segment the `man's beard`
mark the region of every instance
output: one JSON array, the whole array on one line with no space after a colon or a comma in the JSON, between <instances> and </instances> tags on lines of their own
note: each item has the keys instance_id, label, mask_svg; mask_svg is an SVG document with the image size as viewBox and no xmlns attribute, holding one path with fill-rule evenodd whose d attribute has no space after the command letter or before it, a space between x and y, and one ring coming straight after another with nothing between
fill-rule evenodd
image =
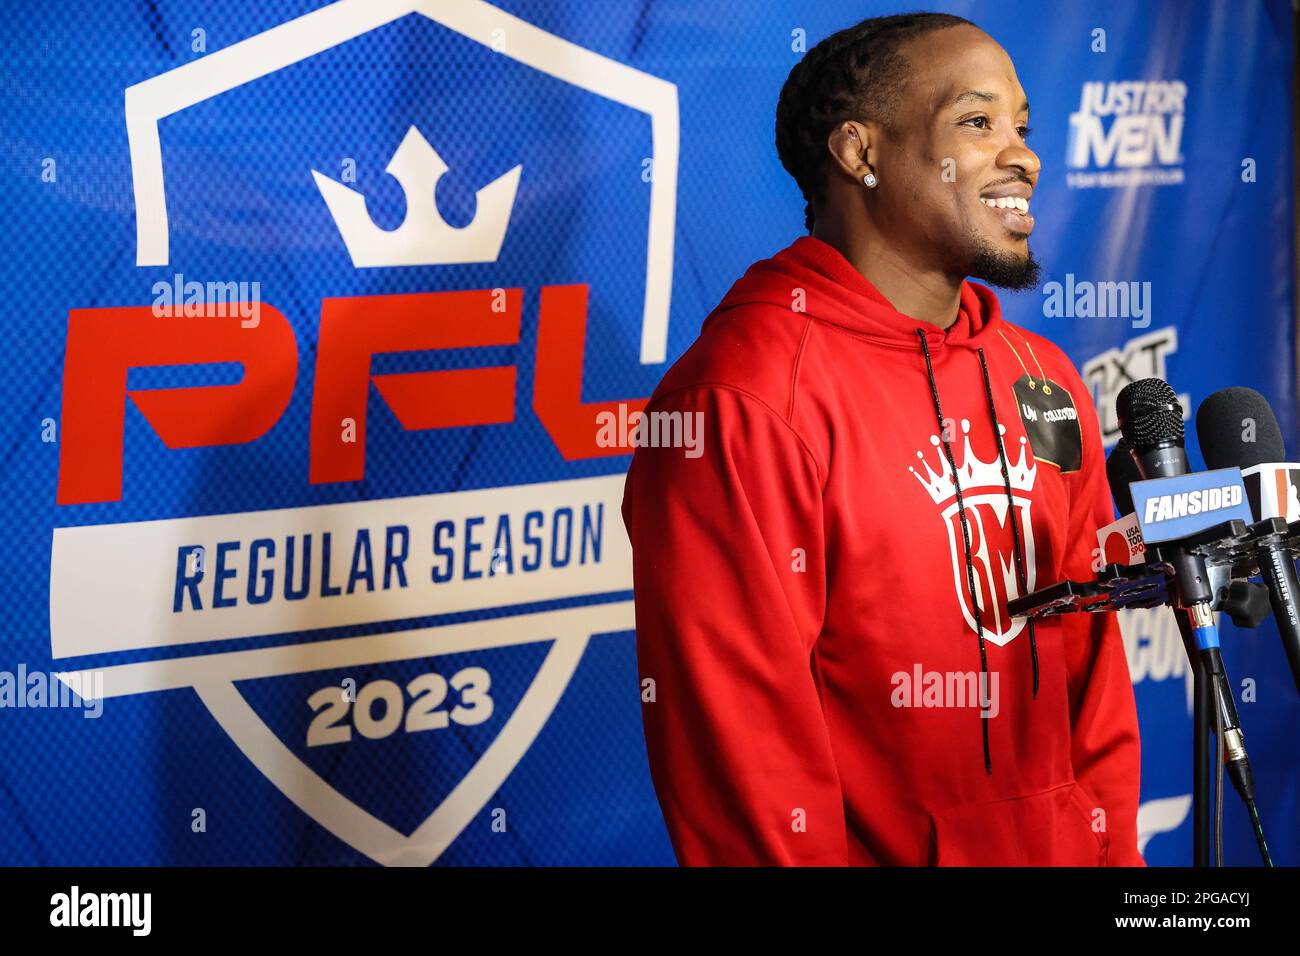
<instances>
[{"instance_id":1,"label":"man's beard","mask_svg":"<svg viewBox=\"0 0 1300 956\"><path fill-rule=\"evenodd\" d=\"M1026 250L1023 256L996 248L980 236L977 240L975 257L968 271L968 275L986 282L993 286L1013 290L1025 290L1035 288L1038 284L1040 265L1026 245Z\"/></svg>"}]
</instances>

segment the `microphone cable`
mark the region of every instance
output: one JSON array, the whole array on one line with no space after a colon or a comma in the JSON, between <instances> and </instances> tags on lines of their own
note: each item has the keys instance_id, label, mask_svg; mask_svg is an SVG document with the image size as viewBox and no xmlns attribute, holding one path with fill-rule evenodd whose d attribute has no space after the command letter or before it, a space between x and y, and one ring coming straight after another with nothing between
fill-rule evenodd
<instances>
[{"instance_id":1,"label":"microphone cable","mask_svg":"<svg viewBox=\"0 0 1300 956\"><path fill-rule=\"evenodd\" d=\"M1223 716L1220 708L1214 707L1215 748L1215 780L1213 830L1215 868L1223 868L1223 815L1224 793L1224 759Z\"/></svg>"}]
</instances>

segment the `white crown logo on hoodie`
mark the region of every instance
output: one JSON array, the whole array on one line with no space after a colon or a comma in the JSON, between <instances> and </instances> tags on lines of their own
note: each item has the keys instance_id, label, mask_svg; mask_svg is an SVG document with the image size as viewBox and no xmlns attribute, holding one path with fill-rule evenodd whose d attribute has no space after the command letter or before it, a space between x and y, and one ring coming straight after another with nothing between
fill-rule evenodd
<instances>
[{"instance_id":1,"label":"white crown logo on hoodie","mask_svg":"<svg viewBox=\"0 0 1300 956\"><path fill-rule=\"evenodd\" d=\"M987 463L974 454L969 438L970 424L968 418L960 422L964 437L964 446L957 471L963 493L968 493L977 488L992 486L1003 490L1004 481L998 455ZM908 468L930 495L936 505L955 497L956 485L953 471L944 455L940 452L941 467L939 473L932 470L920 450L916 454L927 472L925 477L914 467ZM1020 437L1020 459L1013 465L1008 452L1008 466L1012 491L1032 492L1037 472L1035 459L1027 458L1027 440ZM940 447L940 435L930 435L931 446ZM998 425L1000 434L1005 434L1006 426Z\"/></svg>"},{"instance_id":2,"label":"white crown logo on hoodie","mask_svg":"<svg viewBox=\"0 0 1300 956\"><path fill-rule=\"evenodd\" d=\"M997 646L1005 646L1027 626L1024 618L1003 618L1006 602L1021 595L1010 539L1009 509L1014 505L1023 542L1027 592L1034 589L1036 574L1036 557L1030 498L1037 474L1036 460L1029 455L1026 438L1020 437L1020 458L1012 465L1008 453L1008 468L1013 500L1008 501L999 457L987 462L974 455L969 438L970 422L966 418L960 422L964 436L963 449L954 472L942 450L940 471L933 471L920 450L916 454L925 470L925 476L915 467L908 468L936 504L941 506L950 552L955 593L967 626ZM972 546L970 575L974 577L975 591L971 594L955 481L959 478L966 519L971 524ZM929 442L937 449L941 444L940 436L932 435ZM1005 436L1006 427L998 424L999 434ZM976 608L981 612L977 629Z\"/></svg>"}]
</instances>

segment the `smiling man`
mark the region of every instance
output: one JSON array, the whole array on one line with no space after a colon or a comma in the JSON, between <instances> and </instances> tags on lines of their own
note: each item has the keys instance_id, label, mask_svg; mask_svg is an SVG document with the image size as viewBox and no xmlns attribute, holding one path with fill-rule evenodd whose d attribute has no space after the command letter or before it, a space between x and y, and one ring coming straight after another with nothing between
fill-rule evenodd
<instances>
[{"instance_id":1,"label":"smiling man","mask_svg":"<svg viewBox=\"0 0 1300 956\"><path fill-rule=\"evenodd\" d=\"M699 337L658 386L646 411L696 413L704 424L701 456L662 446L636 450L622 508L633 546L639 671L645 686L643 724L654 784L679 861L685 864L1142 865L1136 845L1139 747L1133 692L1120 635L1112 615L1073 615L1035 624L1007 616L1007 601L1060 578L1090 578L1096 528L1112 519L1097 422L1088 391L1061 350L1003 320L992 286L1032 288L1039 270L1028 246L1040 161L1027 144L1029 105L1007 52L978 28L957 16L913 14L867 20L821 41L790 73L777 104L777 153L807 199L808 235L748 270L705 321Z\"/></svg>"}]
</instances>

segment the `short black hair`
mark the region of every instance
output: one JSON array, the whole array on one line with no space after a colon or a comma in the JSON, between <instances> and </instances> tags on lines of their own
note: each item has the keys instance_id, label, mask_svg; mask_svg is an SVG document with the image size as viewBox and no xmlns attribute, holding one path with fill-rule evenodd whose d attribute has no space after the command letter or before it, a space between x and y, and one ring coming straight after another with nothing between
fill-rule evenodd
<instances>
[{"instance_id":1,"label":"short black hair","mask_svg":"<svg viewBox=\"0 0 1300 956\"><path fill-rule=\"evenodd\" d=\"M894 132L899 103L909 77L909 65L901 50L906 41L939 30L973 23L955 15L923 12L870 18L819 41L792 69L781 90L776 111L776 146L781 163L795 180L806 200L805 227L811 232L813 225L813 204L823 196L823 175L829 134L838 124L850 119L874 121Z\"/></svg>"}]
</instances>

